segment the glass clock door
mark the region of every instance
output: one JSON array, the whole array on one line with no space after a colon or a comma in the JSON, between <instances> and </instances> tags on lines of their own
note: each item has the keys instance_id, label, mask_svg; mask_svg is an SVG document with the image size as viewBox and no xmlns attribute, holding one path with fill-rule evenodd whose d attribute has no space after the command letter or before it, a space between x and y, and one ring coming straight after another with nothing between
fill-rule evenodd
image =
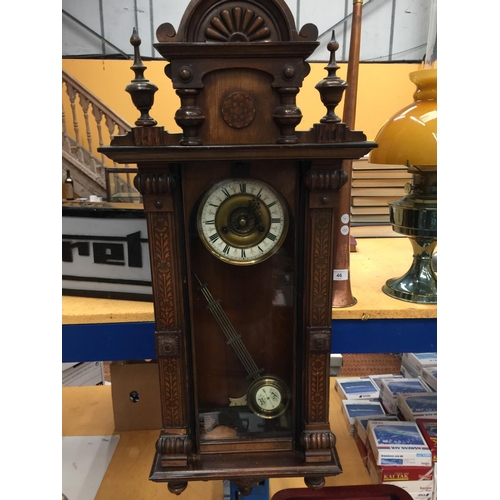
<instances>
[{"instance_id":1,"label":"glass clock door","mask_svg":"<svg viewBox=\"0 0 500 500\"><path fill-rule=\"evenodd\" d=\"M189 273L192 290L191 323L194 346L196 393L198 412L199 444L202 452L238 448L238 442L255 441L255 449L290 449L293 432L293 406L296 315L296 240L293 208L288 200L295 199L295 176L286 165L272 165L262 162L250 168L251 175L235 176L230 163L221 163L210 169L210 179L197 166L191 166L183 172L189 183L200 187L185 202L189 224Z\"/></svg>"}]
</instances>

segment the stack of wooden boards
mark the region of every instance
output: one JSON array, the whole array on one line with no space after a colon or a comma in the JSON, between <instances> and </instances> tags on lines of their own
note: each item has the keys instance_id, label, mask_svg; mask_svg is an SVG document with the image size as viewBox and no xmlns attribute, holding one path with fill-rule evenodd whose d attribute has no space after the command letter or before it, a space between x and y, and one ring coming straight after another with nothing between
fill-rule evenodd
<instances>
[{"instance_id":1,"label":"stack of wooden boards","mask_svg":"<svg viewBox=\"0 0 500 500\"><path fill-rule=\"evenodd\" d=\"M354 160L352 164L351 195L351 234L355 237L400 236L391 229L388 202L400 200L405 195L404 186L411 181L412 176L404 165L386 165L369 163L367 156L358 160Z\"/></svg>"}]
</instances>

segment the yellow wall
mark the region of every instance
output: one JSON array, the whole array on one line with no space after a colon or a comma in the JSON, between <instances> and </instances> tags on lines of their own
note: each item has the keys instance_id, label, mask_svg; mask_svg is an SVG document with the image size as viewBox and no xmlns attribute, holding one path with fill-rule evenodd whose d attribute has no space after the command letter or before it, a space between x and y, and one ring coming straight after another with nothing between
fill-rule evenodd
<instances>
[{"instance_id":1,"label":"yellow wall","mask_svg":"<svg viewBox=\"0 0 500 500\"><path fill-rule=\"evenodd\" d=\"M368 140L374 140L378 131L387 119L398 110L412 101L412 97L415 87L408 78L408 73L421 68L420 64L360 64L359 73L355 129L364 131ZM130 67L133 61L115 60L98 60L62 59L62 67L83 85L109 106L119 115L131 124L139 117L139 113L134 106L129 95L124 89L135 76ZM155 93L155 103L150 113L153 118L168 131L173 133L181 131L172 118L179 106L179 98L172 89L171 82L164 73L164 68L167 63L162 61L146 61L145 77L158 86L159 90ZM304 117L296 130L307 130L325 115L326 109L321 102L315 85L326 76L325 63L312 63L310 72L297 98L297 103ZM347 64L341 63L337 75L346 80ZM342 102L335 111L342 118Z\"/></svg>"}]
</instances>

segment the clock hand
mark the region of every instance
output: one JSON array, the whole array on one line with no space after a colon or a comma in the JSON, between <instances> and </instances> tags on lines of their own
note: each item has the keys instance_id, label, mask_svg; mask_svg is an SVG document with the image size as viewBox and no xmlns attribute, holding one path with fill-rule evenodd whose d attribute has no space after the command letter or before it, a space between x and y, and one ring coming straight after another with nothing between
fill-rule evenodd
<instances>
[{"instance_id":1,"label":"clock hand","mask_svg":"<svg viewBox=\"0 0 500 500\"><path fill-rule=\"evenodd\" d=\"M220 300L215 300L208 289L207 284L203 284L197 275L195 274L196 279L200 285L199 289L202 293L207 301L208 305L207 307L216 320L227 339L227 343L232 347L248 374L248 378L258 379L264 369L259 369L243 343L240 336L236 331L222 308L220 304Z\"/></svg>"},{"instance_id":2,"label":"clock hand","mask_svg":"<svg viewBox=\"0 0 500 500\"><path fill-rule=\"evenodd\" d=\"M255 203L249 202L249 206L247 208L247 213L248 215L252 215L254 216L250 218L253 219L258 219L260 222L261 216L259 202L255 200Z\"/></svg>"},{"instance_id":3,"label":"clock hand","mask_svg":"<svg viewBox=\"0 0 500 500\"><path fill-rule=\"evenodd\" d=\"M271 400L270 399L269 395L268 395L266 390L265 390L263 387L262 392L264 392L264 394L267 400Z\"/></svg>"}]
</instances>

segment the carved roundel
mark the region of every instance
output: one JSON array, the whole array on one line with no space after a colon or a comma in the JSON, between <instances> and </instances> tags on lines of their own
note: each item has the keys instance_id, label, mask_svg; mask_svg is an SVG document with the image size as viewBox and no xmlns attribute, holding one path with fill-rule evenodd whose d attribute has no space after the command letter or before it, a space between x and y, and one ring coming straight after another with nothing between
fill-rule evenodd
<instances>
[{"instance_id":1,"label":"carved roundel","mask_svg":"<svg viewBox=\"0 0 500 500\"><path fill-rule=\"evenodd\" d=\"M231 94L223 101L221 110L223 119L230 127L238 129L246 127L253 121L256 112L254 103L252 99L248 94L241 92L236 92Z\"/></svg>"}]
</instances>

